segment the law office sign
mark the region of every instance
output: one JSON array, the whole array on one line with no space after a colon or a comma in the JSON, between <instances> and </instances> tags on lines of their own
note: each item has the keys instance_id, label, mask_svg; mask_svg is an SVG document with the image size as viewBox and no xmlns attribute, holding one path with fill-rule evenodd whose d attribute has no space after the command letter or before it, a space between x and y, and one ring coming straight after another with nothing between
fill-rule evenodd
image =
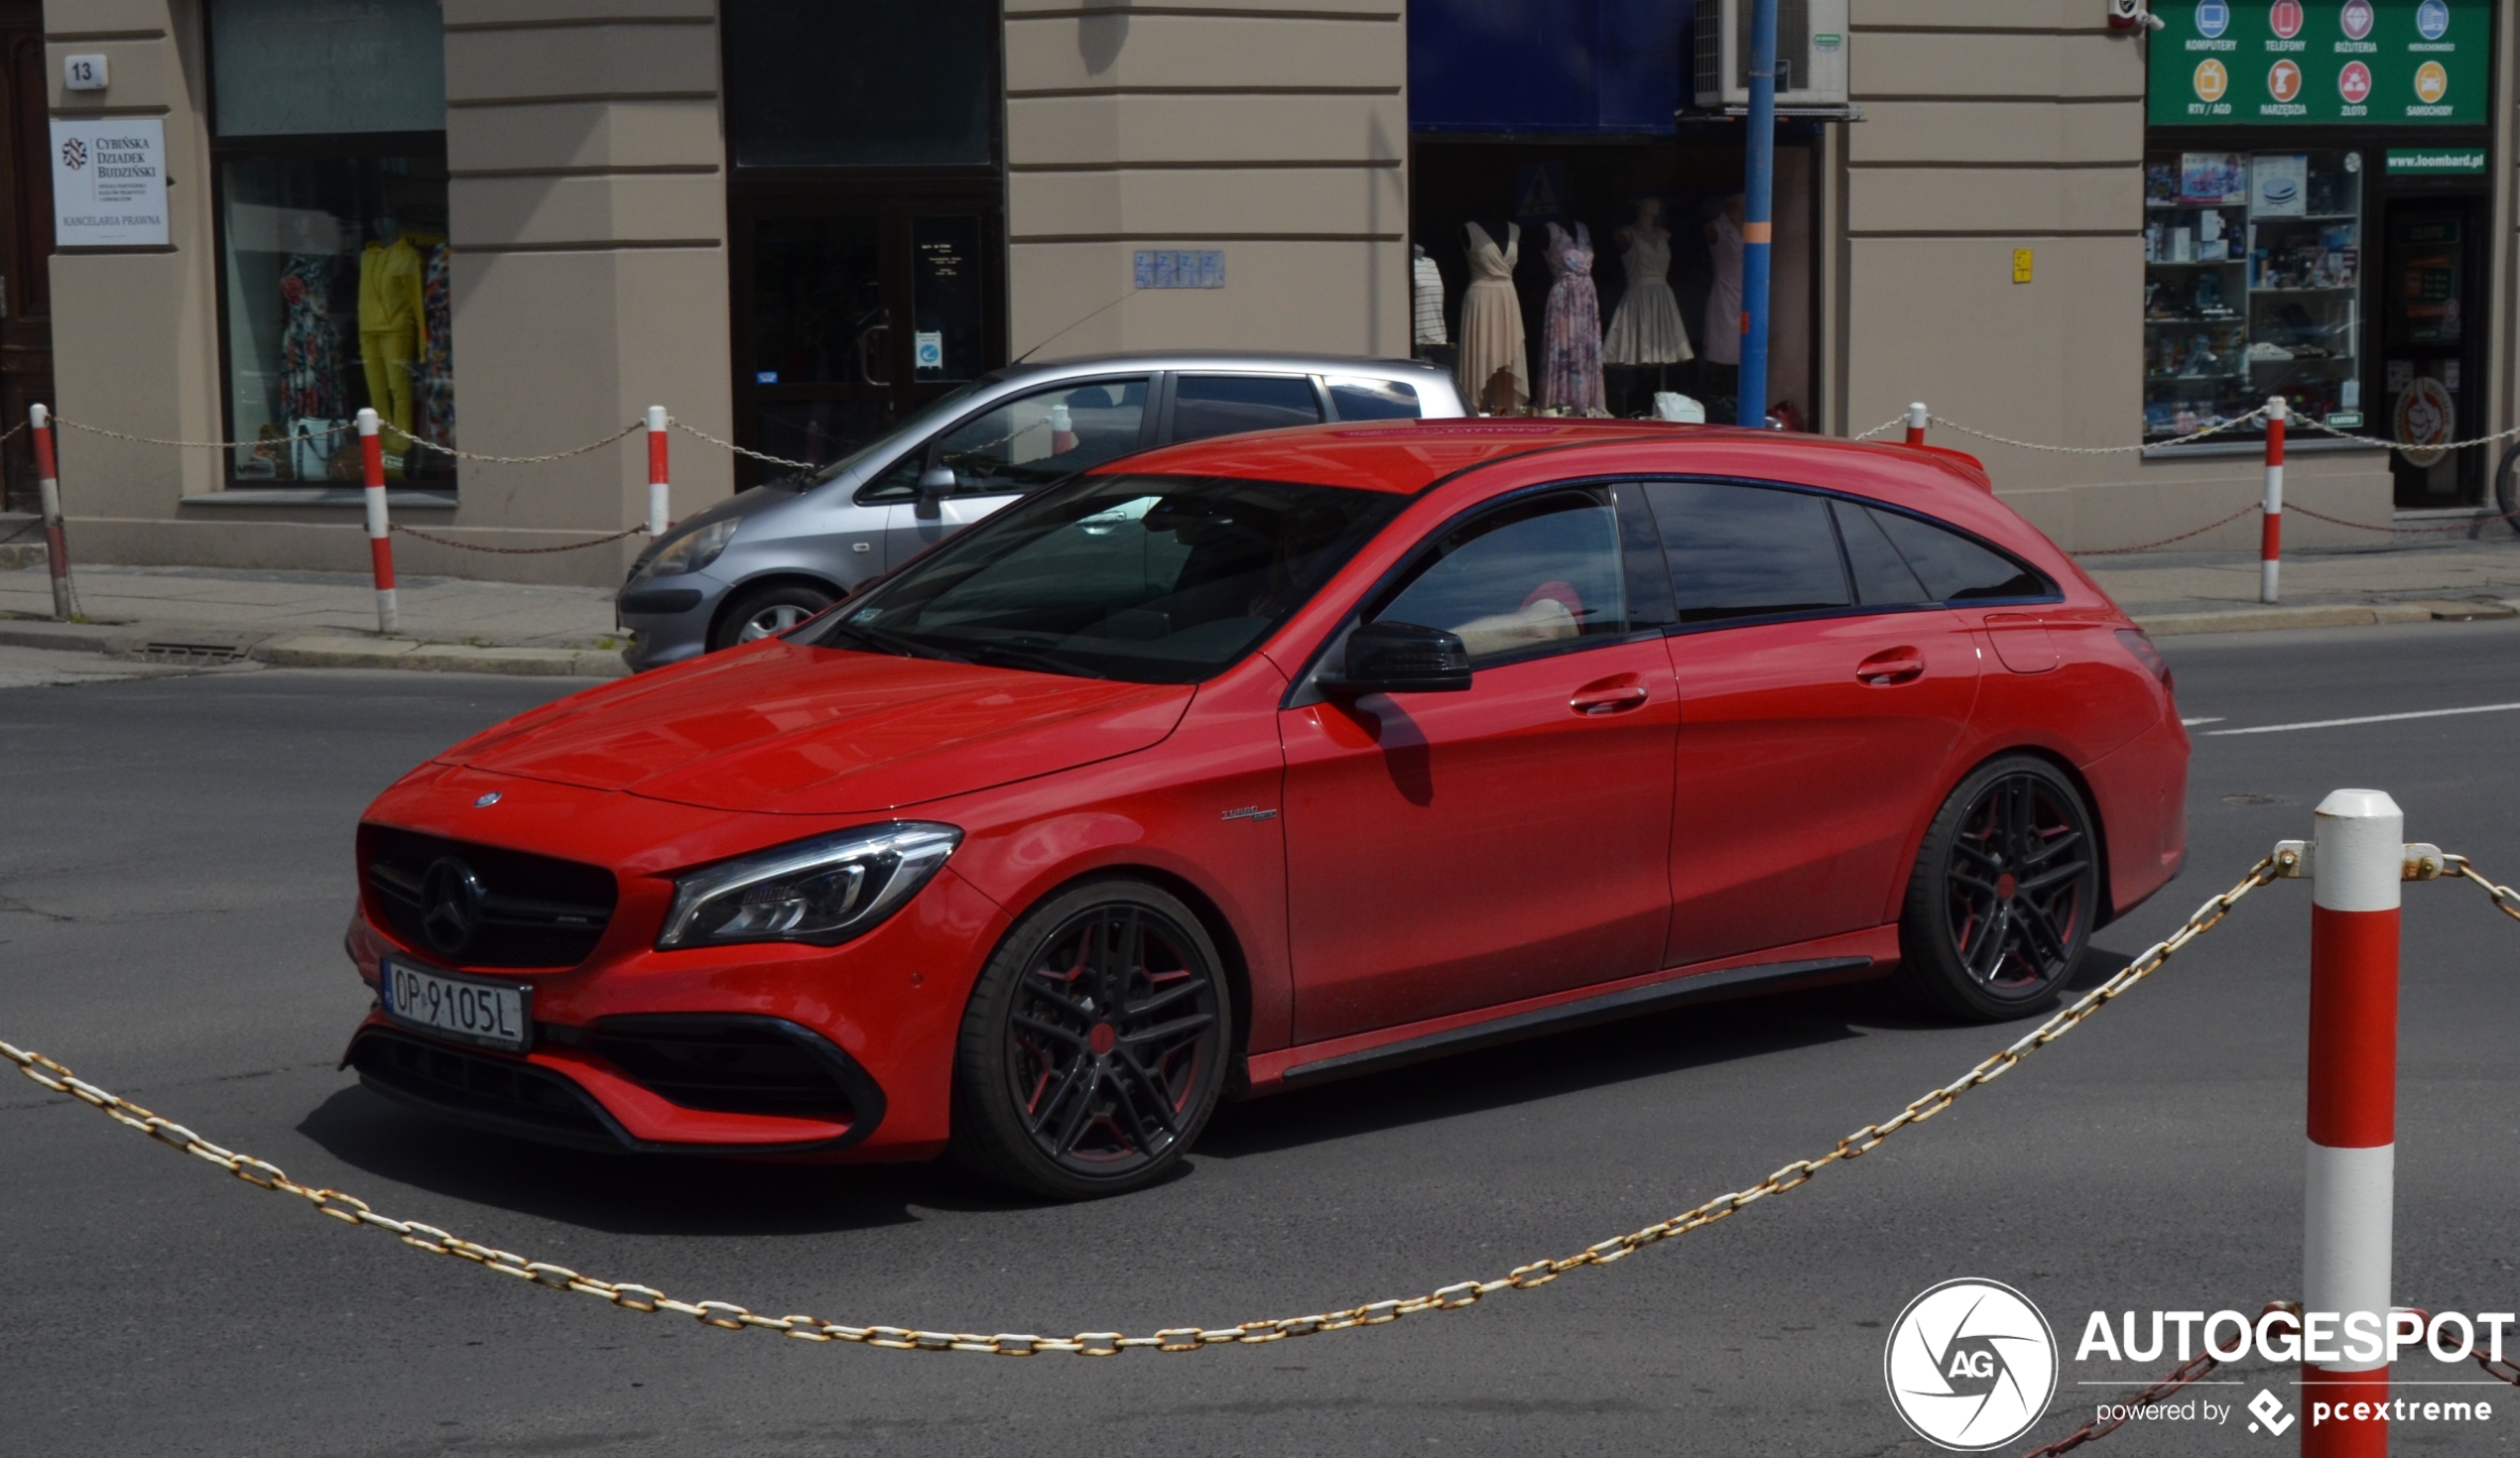
<instances>
[{"instance_id":1,"label":"law office sign","mask_svg":"<svg viewBox=\"0 0 2520 1458\"><path fill-rule=\"evenodd\" d=\"M2484 123L2488 119L2492 0L2154 0L2150 10L2166 24L2149 38L2147 120L2152 125L2268 125L2356 123L2387 126Z\"/></svg>"},{"instance_id":2,"label":"law office sign","mask_svg":"<svg viewBox=\"0 0 2520 1458\"><path fill-rule=\"evenodd\" d=\"M163 118L57 119L51 123L52 171L58 247L164 247L170 242Z\"/></svg>"}]
</instances>

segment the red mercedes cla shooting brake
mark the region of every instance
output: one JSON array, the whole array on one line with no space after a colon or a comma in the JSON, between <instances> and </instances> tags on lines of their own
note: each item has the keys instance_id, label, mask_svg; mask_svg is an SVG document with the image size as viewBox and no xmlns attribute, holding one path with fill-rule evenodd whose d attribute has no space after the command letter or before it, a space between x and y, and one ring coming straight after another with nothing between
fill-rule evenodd
<instances>
[{"instance_id":1,"label":"red mercedes cla shooting brake","mask_svg":"<svg viewBox=\"0 0 2520 1458\"><path fill-rule=\"evenodd\" d=\"M344 1055L373 1089L467 1125L585 1148L845 1160L957 1156L995 1179L1063 1198L1141 1186L1181 1161L1219 1102L1695 999L1897 972L1952 1016L2000 1020L2048 1004L2099 926L2159 889L2182 864L2187 744L2164 660L2069 558L1994 497L1977 462L1953 452L1703 427L1486 421L1316 427L1184 445L1129 457L1042 490L784 636L581 693L480 733L403 778L362 818L350 952L379 997Z\"/></svg>"}]
</instances>

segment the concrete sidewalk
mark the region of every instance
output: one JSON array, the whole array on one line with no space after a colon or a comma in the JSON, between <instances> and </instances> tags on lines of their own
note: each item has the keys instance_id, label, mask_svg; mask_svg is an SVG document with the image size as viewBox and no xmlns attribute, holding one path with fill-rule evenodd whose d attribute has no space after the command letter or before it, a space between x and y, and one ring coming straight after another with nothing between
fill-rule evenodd
<instances>
[{"instance_id":1,"label":"concrete sidewalk","mask_svg":"<svg viewBox=\"0 0 2520 1458\"><path fill-rule=\"evenodd\" d=\"M294 667L387 668L597 677L626 674L608 591L429 577L404 578L399 589L400 629L391 639L377 634L373 586L357 573L78 565L73 576L86 623L53 623L50 581L39 547L0 547L0 646L77 649L168 664L211 665L249 660ZM2080 558L2085 571L2155 635L2511 616L2520 602L2520 537L2496 524L2477 540L2299 552L2283 562L2281 606L2259 605L2257 560L2239 553L2172 551Z\"/></svg>"},{"instance_id":2,"label":"concrete sidewalk","mask_svg":"<svg viewBox=\"0 0 2520 1458\"><path fill-rule=\"evenodd\" d=\"M371 581L360 574L75 564L73 576L83 623L54 623L51 586L40 548L0 556L0 646L59 648L210 664L248 659L282 666L431 668L440 670L610 677L627 673L608 590L405 576L398 586L399 631L390 638L377 633L375 595Z\"/></svg>"},{"instance_id":3,"label":"concrete sidewalk","mask_svg":"<svg viewBox=\"0 0 2520 1458\"><path fill-rule=\"evenodd\" d=\"M2520 599L2520 536L2497 522L2472 543L2461 533L2420 546L2377 545L2368 548L2327 548L2290 553L2280 565L2280 606L2259 605L2259 563L2253 553L2167 551L2077 558L2082 569L2154 635L2512 616Z\"/></svg>"}]
</instances>

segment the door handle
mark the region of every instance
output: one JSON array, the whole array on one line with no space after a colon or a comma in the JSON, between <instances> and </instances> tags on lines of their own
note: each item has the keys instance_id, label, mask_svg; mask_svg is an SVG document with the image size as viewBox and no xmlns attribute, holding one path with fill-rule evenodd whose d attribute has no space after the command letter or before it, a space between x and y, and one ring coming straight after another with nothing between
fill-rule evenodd
<instances>
[{"instance_id":1,"label":"door handle","mask_svg":"<svg viewBox=\"0 0 2520 1458\"><path fill-rule=\"evenodd\" d=\"M1912 681L1922 676L1926 667L1921 656L1913 647L1899 647L1871 655L1858 665L1854 674L1858 680L1872 686L1887 686Z\"/></svg>"},{"instance_id":2,"label":"door handle","mask_svg":"<svg viewBox=\"0 0 2520 1458\"><path fill-rule=\"evenodd\" d=\"M1623 712L1644 706L1650 698L1650 690L1641 683L1611 679L1586 685L1574 693L1570 700L1571 710L1581 715L1592 716Z\"/></svg>"}]
</instances>

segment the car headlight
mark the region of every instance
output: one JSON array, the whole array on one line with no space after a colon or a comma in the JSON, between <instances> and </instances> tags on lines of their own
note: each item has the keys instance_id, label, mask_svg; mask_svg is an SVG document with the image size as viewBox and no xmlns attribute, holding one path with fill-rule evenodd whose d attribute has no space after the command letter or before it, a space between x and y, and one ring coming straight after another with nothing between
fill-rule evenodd
<instances>
[{"instance_id":1,"label":"car headlight","mask_svg":"<svg viewBox=\"0 0 2520 1458\"><path fill-rule=\"evenodd\" d=\"M827 946L842 943L872 928L907 902L942 867L963 837L956 827L929 822L894 822L815 837L679 876L674 898L657 945L658 950L765 941L794 941Z\"/></svg>"},{"instance_id":2,"label":"car headlight","mask_svg":"<svg viewBox=\"0 0 2520 1458\"><path fill-rule=\"evenodd\" d=\"M726 548L740 526L740 520L728 519L711 523L673 539L645 566L649 576L679 575L698 571L713 562Z\"/></svg>"}]
</instances>

